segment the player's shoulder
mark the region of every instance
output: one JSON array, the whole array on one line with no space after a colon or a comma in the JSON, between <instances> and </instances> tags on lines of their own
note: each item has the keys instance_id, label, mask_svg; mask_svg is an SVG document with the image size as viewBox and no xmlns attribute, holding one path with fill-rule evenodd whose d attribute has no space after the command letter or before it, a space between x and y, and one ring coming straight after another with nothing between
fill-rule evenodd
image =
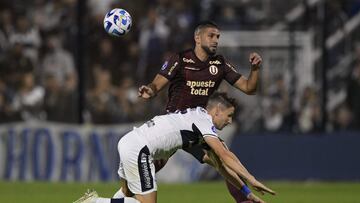
<instances>
[{"instance_id":1,"label":"player's shoulder","mask_svg":"<svg viewBox=\"0 0 360 203\"><path fill-rule=\"evenodd\" d=\"M196 61L196 56L193 49L189 49L179 52L178 57L179 55L179 61L180 59L182 63L191 64L195 64L197 60Z\"/></svg>"},{"instance_id":2,"label":"player's shoulder","mask_svg":"<svg viewBox=\"0 0 360 203\"><path fill-rule=\"evenodd\" d=\"M193 109L194 113L197 117L198 120L203 121L212 121L211 117L206 109L202 107L197 107Z\"/></svg>"},{"instance_id":3,"label":"player's shoulder","mask_svg":"<svg viewBox=\"0 0 360 203\"><path fill-rule=\"evenodd\" d=\"M185 49L187 50L178 51L180 52L175 52L169 55L168 54L167 61L178 62L181 60L185 60L182 58L191 58L192 56L192 51L194 50L190 49Z\"/></svg>"}]
</instances>

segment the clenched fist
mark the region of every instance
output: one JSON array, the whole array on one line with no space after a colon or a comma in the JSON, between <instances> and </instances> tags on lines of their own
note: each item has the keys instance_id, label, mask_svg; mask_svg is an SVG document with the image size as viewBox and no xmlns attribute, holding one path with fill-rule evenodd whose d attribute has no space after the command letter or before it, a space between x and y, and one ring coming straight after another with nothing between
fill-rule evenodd
<instances>
[{"instance_id":1,"label":"clenched fist","mask_svg":"<svg viewBox=\"0 0 360 203\"><path fill-rule=\"evenodd\" d=\"M249 61L251 65L252 70L253 69L257 69L260 68L261 62L262 64L262 59L260 55L258 53L254 52L252 53L251 53L249 57Z\"/></svg>"}]
</instances>

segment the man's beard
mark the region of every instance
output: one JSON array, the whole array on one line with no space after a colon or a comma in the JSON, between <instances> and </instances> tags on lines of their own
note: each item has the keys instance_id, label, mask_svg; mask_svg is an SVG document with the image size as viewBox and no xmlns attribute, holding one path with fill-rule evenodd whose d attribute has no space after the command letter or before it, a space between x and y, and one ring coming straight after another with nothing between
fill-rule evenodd
<instances>
[{"instance_id":1,"label":"man's beard","mask_svg":"<svg viewBox=\"0 0 360 203\"><path fill-rule=\"evenodd\" d=\"M209 55L212 56L216 54L216 49L213 51L211 51L209 47L205 46L201 46L204 51Z\"/></svg>"}]
</instances>

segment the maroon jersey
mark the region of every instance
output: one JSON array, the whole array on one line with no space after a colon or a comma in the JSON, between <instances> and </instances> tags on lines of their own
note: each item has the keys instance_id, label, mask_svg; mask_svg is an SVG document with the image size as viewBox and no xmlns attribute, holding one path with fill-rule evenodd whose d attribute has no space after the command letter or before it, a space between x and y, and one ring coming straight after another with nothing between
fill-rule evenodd
<instances>
[{"instance_id":1,"label":"maroon jersey","mask_svg":"<svg viewBox=\"0 0 360 203\"><path fill-rule=\"evenodd\" d=\"M237 73L235 69L232 65L225 61L224 57L220 55L211 56L204 62L197 58L193 50L188 50L172 56L169 60L164 63L159 73L161 75L167 78L170 82L170 86L168 92L168 103L166 109L167 111L172 112L178 110L183 110L187 108L193 108L199 106L205 108L209 97L219 86L223 79L232 85L241 77L241 74Z\"/></svg>"}]
</instances>

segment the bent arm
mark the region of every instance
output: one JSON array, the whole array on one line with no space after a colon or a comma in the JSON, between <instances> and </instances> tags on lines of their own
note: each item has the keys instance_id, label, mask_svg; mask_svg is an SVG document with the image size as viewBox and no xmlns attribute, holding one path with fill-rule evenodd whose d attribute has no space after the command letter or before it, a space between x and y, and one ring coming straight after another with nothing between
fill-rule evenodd
<instances>
[{"instance_id":1,"label":"bent arm","mask_svg":"<svg viewBox=\"0 0 360 203\"><path fill-rule=\"evenodd\" d=\"M245 183L234 171L227 167L222 164L219 158L214 152L213 150L208 150L205 155L204 158L204 162L212 166L228 181L238 189L250 200L257 203L266 203L262 199L258 197L252 192L250 190L246 190L246 188L249 189L248 188Z\"/></svg>"},{"instance_id":2,"label":"bent arm","mask_svg":"<svg viewBox=\"0 0 360 203\"><path fill-rule=\"evenodd\" d=\"M255 177L250 174L237 158L233 157L237 157L231 152L223 146L219 139L212 137L206 137L204 138L207 144L211 147L214 152L219 158L221 162L224 166L227 171L231 170L250 184L258 191L262 193L267 192L274 195L275 193L274 191L267 187L263 184L255 179ZM230 171L230 174L232 177L231 173Z\"/></svg>"},{"instance_id":3,"label":"bent arm","mask_svg":"<svg viewBox=\"0 0 360 203\"><path fill-rule=\"evenodd\" d=\"M141 97L147 99L151 98L157 95L157 93L163 89L169 81L168 79L163 76L159 74L157 74L152 82L147 85L144 85L140 87L138 93L139 97Z\"/></svg>"},{"instance_id":4,"label":"bent arm","mask_svg":"<svg viewBox=\"0 0 360 203\"><path fill-rule=\"evenodd\" d=\"M249 61L251 66L251 71L248 77L249 78L241 77L234 83L234 85L235 87L247 94L252 95L256 94L257 87L260 74L260 66L262 62L262 58L261 57L258 53L252 52L249 57Z\"/></svg>"},{"instance_id":5,"label":"bent arm","mask_svg":"<svg viewBox=\"0 0 360 203\"><path fill-rule=\"evenodd\" d=\"M252 68L248 78L246 78L243 76L242 76L232 85L235 87L240 90L246 94L251 95L255 95L256 93L260 73L259 68Z\"/></svg>"},{"instance_id":6,"label":"bent arm","mask_svg":"<svg viewBox=\"0 0 360 203\"><path fill-rule=\"evenodd\" d=\"M155 89L155 94L163 89L169 81L168 79L163 76L159 74L157 74L154 79L149 85L150 86Z\"/></svg>"}]
</instances>

